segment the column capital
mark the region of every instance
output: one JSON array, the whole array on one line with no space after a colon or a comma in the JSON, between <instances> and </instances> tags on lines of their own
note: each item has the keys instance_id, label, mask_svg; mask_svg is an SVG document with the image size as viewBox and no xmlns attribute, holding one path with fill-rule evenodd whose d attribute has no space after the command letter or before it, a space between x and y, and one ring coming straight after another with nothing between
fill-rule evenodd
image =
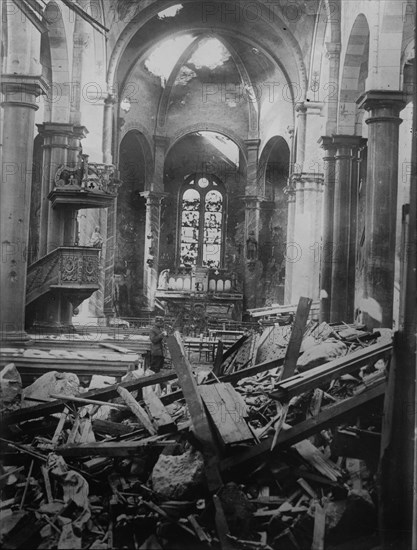
<instances>
[{"instance_id":1,"label":"column capital","mask_svg":"<svg viewBox=\"0 0 417 550\"><path fill-rule=\"evenodd\" d=\"M324 104L325 103L316 101L307 100L305 101L299 102L295 104L295 109L296 113L303 115L304 113L305 115L312 114L320 114Z\"/></svg>"},{"instance_id":2,"label":"column capital","mask_svg":"<svg viewBox=\"0 0 417 550\"><path fill-rule=\"evenodd\" d=\"M159 147L164 149L164 151L167 147L170 141L170 137L155 134L153 137L155 147Z\"/></svg>"},{"instance_id":3,"label":"column capital","mask_svg":"<svg viewBox=\"0 0 417 550\"><path fill-rule=\"evenodd\" d=\"M363 139L362 136L351 135L339 134L332 134L332 140L334 145L337 149L342 148L350 148L348 149L357 148L360 146Z\"/></svg>"},{"instance_id":4,"label":"column capital","mask_svg":"<svg viewBox=\"0 0 417 550\"><path fill-rule=\"evenodd\" d=\"M162 203L164 199L168 196L169 196L169 193L153 191L149 190L147 191L139 192L139 196L140 196L146 199L146 205L149 206L161 206Z\"/></svg>"},{"instance_id":5,"label":"column capital","mask_svg":"<svg viewBox=\"0 0 417 550\"><path fill-rule=\"evenodd\" d=\"M34 100L37 97L46 93L49 87L45 79L41 76L33 76L10 74L1 74L1 91L4 95L6 99L2 102L2 106L7 103L12 104L23 104L35 110L39 109Z\"/></svg>"},{"instance_id":6,"label":"column capital","mask_svg":"<svg viewBox=\"0 0 417 550\"><path fill-rule=\"evenodd\" d=\"M250 148L251 150L258 149L259 149L260 143L260 139L245 139L244 142L248 151Z\"/></svg>"},{"instance_id":7,"label":"column capital","mask_svg":"<svg viewBox=\"0 0 417 550\"><path fill-rule=\"evenodd\" d=\"M403 91L381 90L370 90L365 92L357 99L356 103L360 109L364 109L368 111L372 111L376 109L387 109L391 111L391 116L398 116L400 111L406 106L406 96Z\"/></svg>"},{"instance_id":8,"label":"column capital","mask_svg":"<svg viewBox=\"0 0 417 550\"><path fill-rule=\"evenodd\" d=\"M321 148L325 150L328 154L328 155L329 156L324 158L329 158L334 157L337 148L333 141L333 137L331 136L321 136L317 141Z\"/></svg>"},{"instance_id":9,"label":"column capital","mask_svg":"<svg viewBox=\"0 0 417 550\"><path fill-rule=\"evenodd\" d=\"M337 58L339 57L341 49L341 44L337 42L326 42L325 45L326 54L325 54L328 59Z\"/></svg>"},{"instance_id":10,"label":"column capital","mask_svg":"<svg viewBox=\"0 0 417 550\"><path fill-rule=\"evenodd\" d=\"M44 122L44 123L36 125L40 134L47 137L56 136L75 137L79 139L85 138L88 133L87 127L76 125L72 123L50 122Z\"/></svg>"},{"instance_id":11,"label":"column capital","mask_svg":"<svg viewBox=\"0 0 417 550\"><path fill-rule=\"evenodd\" d=\"M260 208L261 203L265 202L266 198L262 196L256 195L244 195L239 197L245 204L246 209L247 208Z\"/></svg>"}]
</instances>

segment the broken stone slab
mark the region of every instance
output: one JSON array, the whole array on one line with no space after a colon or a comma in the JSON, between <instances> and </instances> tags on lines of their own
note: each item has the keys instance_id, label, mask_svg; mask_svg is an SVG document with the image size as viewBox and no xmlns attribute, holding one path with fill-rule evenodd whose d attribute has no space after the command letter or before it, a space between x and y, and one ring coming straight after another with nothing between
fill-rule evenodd
<instances>
[{"instance_id":1,"label":"broken stone slab","mask_svg":"<svg viewBox=\"0 0 417 550\"><path fill-rule=\"evenodd\" d=\"M29 397L43 401L53 401L52 394L61 394L69 396L78 396L80 392L80 382L78 376L72 373L63 373L55 371L51 371L42 375L29 386L23 390L23 400L22 407L29 407L34 405L34 402L29 400Z\"/></svg>"},{"instance_id":2,"label":"broken stone slab","mask_svg":"<svg viewBox=\"0 0 417 550\"><path fill-rule=\"evenodd\" d=\"M200 452L193 449L188 449L183 454L177 455L161 454L152 471L151 478L153 490L160 494L168 499L176 500L191 497L196 494L203 486L205 481L203 456Z\"/></svg>"},{"instance_id":3,"label":"broken stone slab","mask_svg":"<svg viewBox=\"0 0 417 550\"><path fill-rule=\"evenodd\" d=\"M9 363L0 371L0 409L3 411L11 411L19 409L21 407L22 397L22 382L21 377L14 363Z\"/></svg>"},{"instance_id":4,"label":"broken stone slab","mask_svg":"<svg viewBox=\"0 0 417 550\"><path fill-rule=\"evenodd\" d=\"M346 354L347 350L347 346L341 341L327 341L316 345L307 349L298 360L295 372L304 372L329 362L337 358Z\"/></svg>"}]
</instances>

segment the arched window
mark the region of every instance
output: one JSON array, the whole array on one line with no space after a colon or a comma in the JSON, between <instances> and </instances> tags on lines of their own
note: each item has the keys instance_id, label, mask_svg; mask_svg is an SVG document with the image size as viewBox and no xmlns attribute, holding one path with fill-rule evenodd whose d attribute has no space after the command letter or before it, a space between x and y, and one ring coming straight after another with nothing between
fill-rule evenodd
<instances>
[{"instance_id":1,"label":"arched window","mask_svg":"<svg viewBox=\"0 0 417 550\"><path fill-rule=\"evenodd\" d=\"M194 175L187 178L181 191L180 210L180 264L187 266L200 266L210 268L219 268L221 264L222 254L225 193L223 186L219 180L213 176L205 175Z\"/></svg>"}]
</instances>

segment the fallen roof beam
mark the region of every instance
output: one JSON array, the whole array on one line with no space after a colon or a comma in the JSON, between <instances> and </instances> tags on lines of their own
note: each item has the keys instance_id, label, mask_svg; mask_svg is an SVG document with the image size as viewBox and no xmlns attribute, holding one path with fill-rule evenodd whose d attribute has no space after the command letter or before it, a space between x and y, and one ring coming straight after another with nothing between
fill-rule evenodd
<instances>
[{"instance_id":1,"label":"fallen roof beam","mask_svg":"<svg viewBox=\"0 0 417 550\"><path fill-rule=\"evenodd\" d=\"M287 401L296 395L316 388L330 381L343 375L348 374L371 362L381 358L392 351L392 343L386 344L376 344L336 359L330 362L302 373L298 374L279 383L277 389L268 395L272 398L281 401Z\"/></svg>"},{"instance_id":2,"label":"fallen roof beam","mask_svg":"<svg viewBox=\"0 0 417 550\"><path fill-rule=\"evenodd\" d=\"M318 432L328 426L339 422L346 415L365 404L385 394L385 379L380 379L371 385L364 388L362 392L358 393L351 397L341 401L323 410L315 417L303 421L287 430L283 429L278 435L277 450L290 446ZM229 457L221 461L220 466L221 471L229 470L243 463L255 458L266 456L270 453L273 437L269 437L257 445L235 456Z\"/></svg>"}]
</instances>

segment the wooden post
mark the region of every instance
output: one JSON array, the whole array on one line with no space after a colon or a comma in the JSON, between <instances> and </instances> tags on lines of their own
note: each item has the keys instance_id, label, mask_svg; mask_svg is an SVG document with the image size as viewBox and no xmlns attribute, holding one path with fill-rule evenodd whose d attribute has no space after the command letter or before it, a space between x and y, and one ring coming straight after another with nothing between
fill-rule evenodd
<instances>
[{"instance_id":1,"label":"wooden post","mask_svg":"<svg viewBox=\"0 0 417 550\"><path fill-rule=\"evenodd\" d=\"M141 423L151 435L156 435L157 431L150 420L146 412L137 402L129 391L124 388L120 386L117 389L117 391L134 415L138 418Z\"/></svg>"}]
</instances>

